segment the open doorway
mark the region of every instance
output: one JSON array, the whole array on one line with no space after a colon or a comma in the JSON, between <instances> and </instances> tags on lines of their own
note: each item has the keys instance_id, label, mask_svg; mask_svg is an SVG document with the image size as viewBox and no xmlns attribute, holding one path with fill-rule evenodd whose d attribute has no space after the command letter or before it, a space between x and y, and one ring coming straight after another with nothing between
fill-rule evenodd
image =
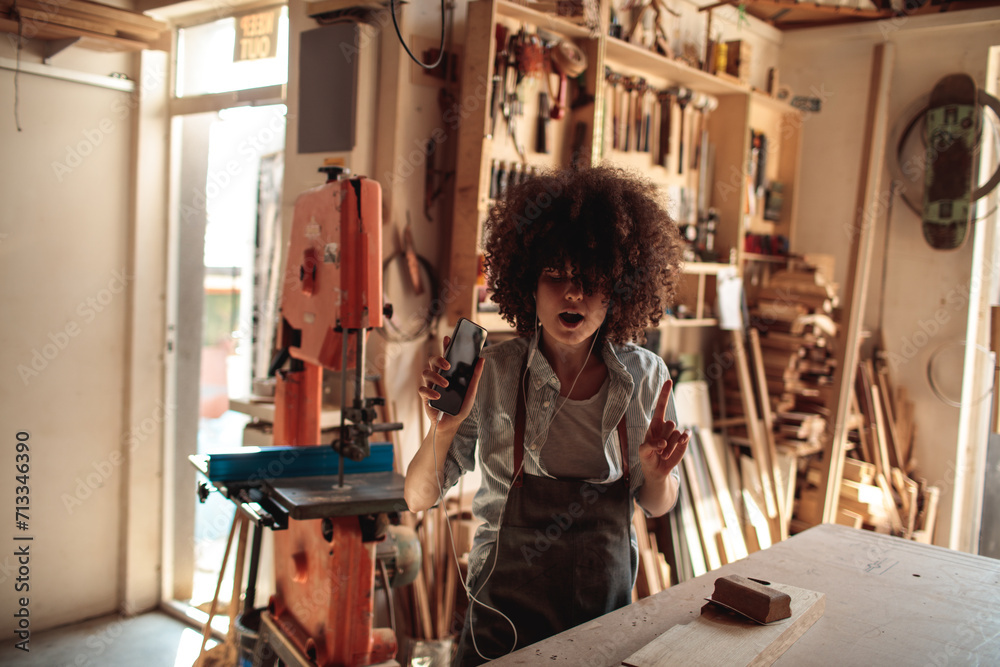
<instances>
[{"instance_id":1,"label":"open doorway","mask_svg":"<svg viewBox=\"0 0 1000 667\"><path fill-rule=\"evenodd\" d=\"M177 406L168 441L167 492L168 518L164 580L164 602L207 610L213 597L234 511L232 503L214 493L198 503L196 473L187 456L228 451L244 446L244 428L252 417L230 409L230 400L249 397L255 370L268 367L253 343L260 334L257 323L271 321L260 312L273 306L261 290L259 265L274 255L280 203L276 198L282 178L286 110L281 96L287 76L287 10L275 10L281 35L273 57L234 63L237 17L228 17L178 30L174 115L171 124L171 196L174 210L172 217L169 308L170 348L167 391ZM252 103L233 107L237 99Z\"/></svg>"}]
</instances>

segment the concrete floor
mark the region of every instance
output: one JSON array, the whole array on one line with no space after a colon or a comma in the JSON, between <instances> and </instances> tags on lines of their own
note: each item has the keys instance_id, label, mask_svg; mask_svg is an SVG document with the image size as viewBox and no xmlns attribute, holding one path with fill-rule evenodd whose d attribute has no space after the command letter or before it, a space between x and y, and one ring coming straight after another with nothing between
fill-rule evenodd
<instances>
[{"instance_id":1,"label":"concrete floor","mask_svg":"<svg viewBox=\"0 0 1000 667\"><path fill-rule=\"evenodd\" d=\"M150 612L136 617L124 619L116 615L107 616L72 625L32 634L30 641L30 651L26 653L13 647L11 642L5 642L0 648L0 666L9 667L191 667L197 658L201 642L201 632L162 612Z\"/></svg>"}]
</instances>

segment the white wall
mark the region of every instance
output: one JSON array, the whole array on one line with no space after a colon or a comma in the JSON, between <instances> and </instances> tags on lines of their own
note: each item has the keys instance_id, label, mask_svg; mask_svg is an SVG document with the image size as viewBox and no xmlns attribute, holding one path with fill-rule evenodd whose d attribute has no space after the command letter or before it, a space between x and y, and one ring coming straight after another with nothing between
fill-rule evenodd
<instances>
[{"instance_id":1,"label":"white wall","mask_svg":"<svg viewBox=\"0 0 1000 667\"><path fill-rule=\"evenodd\" d=\"M1000 10L992 9L875 22L858 28L839 27L786 33L781 54L781 78L796 94L822 98L822 112L806 116L799 191L800 205L794 252L822 252L836 255L836 281L844 286L855 219L873 45L887 39L895 45L895 66L892 74L889 111L890 127L895 126L914 99L926 94L947 73L968 72L981 88L985 83L989 47L1000 43ZM972 255L971 239L962 250L949 252L935 251L923 240L919 218L896 197L889 217L889 171L883 174L881 200L876 224L876 240L864 327L874 333L868 349L881 337L889 354L892 384L906 386L916 406L915 475L943 489L935 543L958 548L962 545L950 543L960 411L935 397L926 379L928 362L937 348L965 340ZM886 146L886 160L895 159L895 146ZM963 369L956 365L954 375L960 377Z\"/></svg>"},{"instance_id":2,"label":"white wall","mask_svg":"<svg viewBox=\"0 0 1000 667\"><path fill-rule=\"evenodd\" d=\"M161 275L155 259L163 244L156 236L157 213L146 216L132 192L138 121L131 93L23 73L18 74L20 133L14 121L14 72L0 69L0 142L3 158L0 163L0 301L2 305L0 361L0 411L7 471L0 482L0 495L12 510L0 533L4 546L0 560L2 634L12 638L19 598L27 597L31 632L137 605L147 608L157 603L160 509L158 482L163 412L157 334L162 332ZM51 59L54 67L102 75L117 71L138 79L139 57L128 54L101 54L70 48ZM14 527L14 438L22 430L30 433L29 512L27 531ZM29 545L29 591L15 592L18 569L14 545ZM23 62L39 63L39 45L32 43L20 54ZM15 59L13 43L2 35L0 57ZM144 174L154 181L162 171L153 158ZM14 536L31 536L33 541L15 542ZM163 79L153 79L150 86L158 90ZM132 535L123 528L128 523L137 529ZM142 357L142 363L132 364L132 354Z\"/></svg>"}]
</instances>

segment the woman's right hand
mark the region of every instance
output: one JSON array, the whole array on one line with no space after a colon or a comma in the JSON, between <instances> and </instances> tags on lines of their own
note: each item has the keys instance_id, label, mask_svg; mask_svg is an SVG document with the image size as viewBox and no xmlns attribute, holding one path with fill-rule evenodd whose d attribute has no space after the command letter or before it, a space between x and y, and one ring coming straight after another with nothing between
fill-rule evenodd
<instances>
[{"instance_id":1,"label":"woman's right hand","mask_svg":"<svg viewBox=\"0 0 1000 667\"><path fill-rule=\"evenodd\" d=\"M426 413L432 424L437 421L439 413L441 418L438 424L438 429L456 429L471 413L485 361L482 357L478 360L469 384L469 387L459 413L454 416L439 412L439 410L429 405L430 401L439 399L441 395L432 386L447 387L448 382L439 372L450 369L450 364L443 355L450 342L450 337L444 336L442 356L431 356L428 365L421 373L422 384L418 389Z\"/></svg>"}]
</instances>

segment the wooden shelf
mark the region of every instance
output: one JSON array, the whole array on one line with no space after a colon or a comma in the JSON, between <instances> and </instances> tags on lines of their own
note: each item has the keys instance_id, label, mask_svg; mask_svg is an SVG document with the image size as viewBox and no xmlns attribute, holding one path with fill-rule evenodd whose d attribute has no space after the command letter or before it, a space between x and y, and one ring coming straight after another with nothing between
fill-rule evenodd
<instances>
[{"instance_id":1,"label":"wooden shelf","mask_svg":"<svg viewBox=\"0 0 1000 667\"><path fill-rule=\"evenodd\" d=\"M16 35L21 34L27 39L36 39L47 43L46 55L50 56L67 47L74 45L97 51L120 52L138 51L146 49L169 49L170 33L168 24L139 13L86 0L62 0L56 5L47 5L37 0L25 0L15 5L9 0L0 0L0 31Z\"/></svg>"},{"instance_id":2,"label":"wooden shelf","mask_svg":"<svg viewBox=\"0 0 1000 667\"><path fill-rule=\"evenodd\" d=\"M625 67L637 74L666 79L674 83L705 93L716 95L747 95L750 91L749 87L728 81L643 48L609 36L606 40L606 59L611 64Z\"/></svg>"},{"instance_id":3,"label":"wooden shelf","mask_svg":"<svg viewBox=\"0 0 1000 667\"><path fill-rule=\"evenodd\" d=\"M495 27L499 21L511 28L519 22L575 40L587 57L588 67L580 81L583 92L593 98L593 103L572 110L563 120L549 124L550 153L542 155L531 152L533 133L530 121L518 125L518 140L526 149L525 162L550 168L581 164L611 163L642 173L676 202L681 187L696 202L699 188L707 189L702 202L718 214L714 247L721 259L735 256L735 269L742 275L744 237L757 227L744 216L749 204L745 178L752 128L768 137L767 178L784 186L781 220L766 228L792 240L802 118L800 111L729 77L716 76L654 52L561 18L505 0L474 0L468 4L461 98L472 98L482 93L476 89L492 77L496 54ZM444 315L450 326L461 317L472 319L495 331L512 330L496 313L479 313L475 282L479 266L481 222L492 201L488 198L492 160L511 161L513 153L502 118L496 121L496 135L490 134L490 104L483 104L472 110L459 129L454 185L455 198L447 270L451 283L462 286ZM607 67L624 77L645 78L654 88L677 85L717 99L717 107L701 116L691 103L682 111L676 103L671 105L671 147L666 168L654 164L653 154L612 150L610 95L619 91L604 80ZM714 290L710 279L731 264L691 262L683 267L687 292L680 302L691 307L696 318L672 325L681 327L715 326L715 319L708 317ZM685 133L685 158L691 157L698 128L706 129L713 149L715 183L700 181L700 170L687 163L682 171L677 162L681 126ZM533 99L526 99L523 118L534 119ZM652 112L653 142L658 128L659 106ZM608 20L606 3L601 2L602 22Z\"/></svg>"},{"instance_id":4,"label":"wooden shelf","mask_svg":"<svg viewBox=\"0 0 1000 667\"><path fill-rule=\"evenodd\" d=\"M686 274L703 275L716 275L726 269L733 267L733 265L724 263L698 262L688 262L683 265L682 272Z\"/></svg>"},{"instance_id":5,"label":"wooden shelf","mask_svg":"<svg viewBox=\"0 0 1000 667\"><path fill-rule=\"evenodd\" d=\"M787 256L766 255L753 253L745 253L743 253L743 260L749 261L786 264L788 260Z\"/></svg>"},{"instance_id":6,"label":"wooden shelf","mask_svg":"<svg viewBox=\"0 0 1000 667\"><path fill-rule=\"evenodd\" d=\"M554 15L532 9L526 6L503 0L497 0L497 15L513 19L533 25L546 31L558 33L566 37L583 38L592 38L591 31L585 27Z\"/></svg>"},{"instance_id":7,"label":"wooden shelf","mask_svg":"<svg viewBox=\"0 0 1000 667\"><path fill-rule=\"evenodd\" d=\"M698 318L684 319L669 317L664 317L660 323L661 327L689 328L704 327L713 327L718 325L718 320L714 318Z\"/></svg>"},{"instance_id":8,"label":"wooden shelf","mask_svg":"<svg viewBox=\"0 0 1000 667\"><path fill-rule=\"evenodd\" d=\"M797 114L801 112L787 102L777 99L758 90L754 89L751 92L752 101L756 104L759 104L776 112Z\"/></svg>"}]
</instances>

